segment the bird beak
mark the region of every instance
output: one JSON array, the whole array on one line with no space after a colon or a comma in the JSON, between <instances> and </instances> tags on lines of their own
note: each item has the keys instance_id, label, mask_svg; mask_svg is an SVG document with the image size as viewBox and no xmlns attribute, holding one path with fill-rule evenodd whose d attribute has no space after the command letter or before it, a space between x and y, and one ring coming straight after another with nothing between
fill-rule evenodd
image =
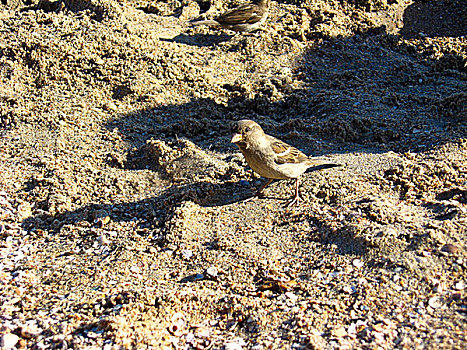
<instances>
[{"instance_id":1,"label":"bird beak","mask_svg":"<svg viewBox=\"0 0 467 350\"><path fill-rule=\"evenodd\" d=\"M242 135L237 133L235 134L233 134L231 141L231 143L235 143L233 144L237 143L242 140Z\"/></svg>"}]
</instances>

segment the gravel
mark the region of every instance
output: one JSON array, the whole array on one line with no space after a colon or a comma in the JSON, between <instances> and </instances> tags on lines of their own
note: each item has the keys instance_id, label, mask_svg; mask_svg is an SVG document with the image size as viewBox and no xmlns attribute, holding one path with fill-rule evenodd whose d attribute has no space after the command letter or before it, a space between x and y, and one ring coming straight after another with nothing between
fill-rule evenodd
<instances>
[{"instance_id":1,"label":"gravel","mask_svg":"<svg viewBox=\"0 0 467 350\"><path fill-rule=\"evenodd\" d=\"M212 15L237 5L241 1L147 1L143 0L37 1L5 1L0 3L0 341L2 348L88 348L265 349L422 348L463 349L466 342L466 321L467 141L466 137L467 45L464 1L458 0L435 2L367 0L272 1L271 15L262 31L244 36L209 27L188 28L187 20ZM254 119L267 131L310 154L327 157L344 166L305 174L301 181L302 205L286 209L291 183L277 180L267 188L265 198L251 198L261 179L249 169L235 146L229 143L231 120Z\"/></svg>"}]
</instances>

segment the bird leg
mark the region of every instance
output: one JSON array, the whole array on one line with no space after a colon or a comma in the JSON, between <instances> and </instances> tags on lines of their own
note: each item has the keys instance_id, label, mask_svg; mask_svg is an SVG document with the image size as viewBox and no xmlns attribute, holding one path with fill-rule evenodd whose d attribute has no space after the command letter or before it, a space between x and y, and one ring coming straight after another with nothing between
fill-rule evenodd
<instances>
[{"instance_id":1,"label":"bird leg","mask_svg":"<svg viewBox=\"0 0 467 350\"><path fill-rule=\"evenodd\" d=\"M287 207L295 205L299 203L301 199L299 195L299 181L297 177L295 180L295 194L291 201L286 205Z\"/></svg>"},{"instance_id":2,"label":"bird leg","mask_svg":"<svg viewBox=\"0 0 467 350\"><path fill-rule=\"evenodd\" d=\"M256 196L261 197L263 196L262 191L274 180L270 179L267 179L267 181L263 183L259 189L257 190L256 195Z\"/></svg>"}]
</instances>

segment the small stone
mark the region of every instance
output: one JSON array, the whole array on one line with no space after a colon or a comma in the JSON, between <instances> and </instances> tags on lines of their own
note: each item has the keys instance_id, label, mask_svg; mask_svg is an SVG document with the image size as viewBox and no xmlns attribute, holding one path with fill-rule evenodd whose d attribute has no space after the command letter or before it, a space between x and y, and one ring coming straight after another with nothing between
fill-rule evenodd
<instances>
[{"instance_id":1,"label":"small stone","mask_svg":"<svg viewBox=\"0 0 467 350\"><path fill-rule=\"evenodd\" d=\"M359 259L354 259L352 263L354 267L359 268L363 267L364 265L364 263Z\"/></svg>"},{"instance_id":2,"label":"small stone","mask_svg":"<svg viewBox=\"0 0 467 350\"><path fill-rule=\"evenodd\" d=\"M191 250L185 249L187 250L182 250L181 255L182 253L182 255L185 259L189 259L193 256L193 252Z\"/></svg>"},{"instance_id":3,"label":"small stone","mask_svg":"<svg viewBox=\"0 0 467 350\"><path fill-rule=\"evenodd\" d=\"M340 328L335 329L331 331L331 335L335 337L340 338L345 337L347 334L347 332L344 327L340 327Z\"/></svg>"},{"instance_id":4,"label":"small stone","mask_svg":"<svg viewBox=\"0 0 467 350\"><path fill-rule=\"evenodd\" d=\"M224 350L242 350L242 346L236 343L225 343L224 346Z\"/></svg>"},{"instance_id":5,"label":"small stone","mask_svg":"<svg viewBox=\"0 0 467 350\"><path fill-rule=\"evenodd\" d=\"M310 333L308 334L307 335L310 348L315 349L323 349L328 348L328 342L322 337L320 332L315 329L312 329Z\"/></svg>"},{"instance_id":6,"label":"small stone","mask_svg":"<svg viewBox=\"0 0 467 350\"><path fill-rule=\"evenodd\" d=\"M10 210L6 209L0 208L0 220L4 220L11 216L12 214L12 212Z\"/></svg>"},{"instance_id":7,"label":"small stone","mask_svg":"<svg viewBox=\"0 0 467 350\"><path fill-rule=\"evenodd\" d=\"M438 293L443 293L444 291L443 284L440 283L440 284L434 286L433 291L433 292Z\"/></svg>"},{"instance_id":8,"label":"small stone","mask_svg":"<svg viewBox=\"0 0 467 350\"><path fill-rule=\"evenodd\" d=\"M356 330L357 332L361 332L365 330L367 326L366 322L359 320L356 323Z\"/></svg>"},{"instance_id":9,"label":"small stone","mask_svg":"<svg viewBox=\"0 0 467 350\"><path fill-rule=\"evenodd\" d=\"M297 301L298 297L297 295L291 292L287 292L286 291L285 296L288 298L292 301L295 302Z\"/></svg>"},{"instance_id":10,"label":"small stone","mask_svg":"<svg viewBox=\"0 0 467 350\"><path fill-rule=\"evenodd\" d=\"M445 244L441 249L441 251L446 252L450 254L455 254L459 252L460 250L461 249L457 246L453 244Z\"/></svg>"},{"instance_id":11,"label":"small stone","mask_svg":"<svg viewBox=\"0 0 467 350\"><path fill-rule=\"evenodd\" d=\"M100 245L108 245L109 243L108 239L104 236L106 235L101 235L97 237L97 240Z\"/></svg>"},{"instance_id":12,"label":"small stone","mask_svg":"<svg viewBox=\"0 0 467 350\"><path fill-rule=\"evenodd\" d=\"M210 277L213 278L217 278L218 274L218 271L216 267L212 266L207 269L206 268L205 274Z\"/></svg>"},{"instance_id":13,"label":"small stone","mask_svg":"<svg viewBox=\"0 0 467 350\"><path fill-rule=\"evenodd\" d=\"M241 345L239 343L233 342L228 342L224 344L224 350L241 350L243 349Z\"/></svg>"},{"instance_id":14,"label":"small stone","mask_svg":"<svg viewBox=\"0 0 467 350\"><path fill-rule=\"evenodd\" d=\"M439 297L435 296L431 298L430 298L428 302L428 305L434 309L439 308L442 306L441 302L439 301Z\"/></svg>"},{"instance_id":15,"label":"small stone","mask_svg":"<svg viewBox=\"0 0 467 350\"><path fill-rule=\"evenodd\" d=\"M194 18L198 17L200 13L200 9L199 4L195 1L190 1L192 2L188 2L188 4L182 8L182 12L179 18L183 21L187 21Z\"/></svg>"},{"instance_id":16,"label":"small stone","mask_svg":"<svg viewBox=\"0 0 467 350\"><path fill-rule=\"evenodd\" d=\"M96 339L98 336L98 334L94 332L90 331L87 333L87 337L91 339Z\"/></svg>"},{"instance_id":17,"label":"small stone","mask_svg":"<svg viewBox=\"0 0 467 350\"><path fill-rule=\"evenodd\" d=\"M374 331L382 333L384 332L386 327L381 323L378 323L373 326Z\"/></svg>"},{"instance_id":18,"label":"small stone","mask_svg":"<svg viewBox=\"0 0 467 350\"><path fill-rule=\"evenodd\" d=\"M385 341L384 334L380 332L372 332L372 334L374 338L377 343L384 343Z\"/></svg>"},{"instance_id":19,"label":"small stone","mask_svg":"<svg viewBox=\"0 0 467 350\"><path fill-rule=\"evenodd\" d=\"M20 221L22 221L28 218L32 215L32 209L30 204L26 202L24 202L18 206L18 210L17 214L19 222Z\"/></svg>"},{"instance_id":20,"label":"small stone","mask_svg":"<svg viewBox=\"0 0 467 350\"><path fill-rule=\"evenodd\" d=\"M101 217L97 218L94 220L94 224L98 227L101 228L106 225L106 224L110 222L110 217L108 216L104 216L106 217Z\"/></svg>"},{"instance_id":21,"label":"small stone","mask_svg":"<svg viewBox=\"0 0 467 350\"><path fill-rule=\"evenodd\" d=\"M460 281L456 283L454 287L455 289L460 291L465 289L465 283L464 281Z\"/></svg>"},{"instance_id":22,"label":"small stone","mask_svg":"<svg viewBox=\"0 0 467 350\"><path fill-rule=\"evenodd\" d=\"M64 339L66 338L64 334L57 334L52 337L52 341L55 343L61 343L66 340ZM93 338L93 339L97 338L98 335L96 333L92 332L88 332L87 334L88 338Z\"/></svg>"},{"instance_id":23,"label":"small stone","mask_svg":"<svg viewBox=\"0 0 467 350\"><path fill-rule=\"evenodd\" d=\"M138 266L134 265L130 267L130 271L133 273L140 273L140 268Z\"/></svg>"},{"instance_id":24,"label":"small stone","mask_svg":"<svg viewBox=\"0 0 467 350\"><path fill-rule=\"evenodd\" d=\"M111 111L109 112L116 111L118 109L117 105L114 103L110 101L106 103L103 107L106 111Z\"/></svg>"},{"instance_id":25,"label":"small stone","mask_svg":"<svg viewBox=\"0 0 467 350\"><path fill-rule=\"evenodd\" d=\"M357 292L357 288L353 286L344 286L343 289L344 292L348 294L355 294Z\"/></svg>"},{"instance_id":26,"label":"small stone","mask_svg":"<svg viewBox=\"0 0 467 350\"><path fill-rule=\"evenodd\" d=\"M347 333L350 334L356 334L357 332L356 328L356 324L354 323L352 323L347 329Z\"/></svg>"},{"instance_id":27,"label":"small stone","mask_svg":"<svg viewBox=\"0 0 467 350\"><path fill-rule=\"evenodd\" d=\"M15 347L19 340L19 338L17 335L10 333L9 333L2 335L2 337L0 339L0 346L5 349L10 349L14 347Z\"/></svg>"},{"instance_id":28,"label":"small stone","mask_svg":"<svg viewBox=\"0 0 467 350\"><path fill-rule=\"evenodd\" d=\"M24 339L22 339L20 338L17 344L17 347L20 348L26 348L27 344L27 341Z\"/></svg>"}]
</instances>

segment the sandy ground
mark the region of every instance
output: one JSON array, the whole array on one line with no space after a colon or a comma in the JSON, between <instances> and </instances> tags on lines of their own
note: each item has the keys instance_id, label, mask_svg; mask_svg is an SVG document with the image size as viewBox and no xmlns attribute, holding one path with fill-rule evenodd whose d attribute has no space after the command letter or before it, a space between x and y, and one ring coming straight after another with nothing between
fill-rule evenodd
<instances>
[{"instance_id":1,"label":"sandy ground","mask_svg":"<svg viewBox=\"0 0 467 350\"><path fill-rule=\"evenodd\" d=\"M62 349L161 349L463 349L466 341L467 127L467 12L464 0L421 1L401 0L339 0L273 1L269 20L262 31L244 36L210 27L189 28L188 20L211 16L241 3L236 0L219 1L5 0L0 2L0 344L5 348ZM315 156L325 155L343 167L306 173L301 180L302 206L284 208L293 191L292 181L275 181L266 191L266 197L249 199L261 183L230 140L230 122L246 118L259 122L267 132Z\"/></svg>"}]
</instances>

